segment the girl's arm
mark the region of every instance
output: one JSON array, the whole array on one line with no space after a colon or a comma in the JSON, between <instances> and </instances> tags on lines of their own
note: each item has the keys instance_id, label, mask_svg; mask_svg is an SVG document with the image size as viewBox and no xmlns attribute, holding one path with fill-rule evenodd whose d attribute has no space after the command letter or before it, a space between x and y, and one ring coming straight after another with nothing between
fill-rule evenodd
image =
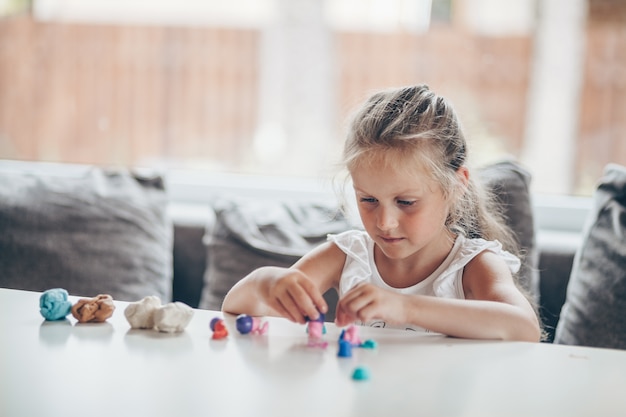
<instances>
[{"instance_id":1,"label":"girl's arm","mask_svg":"<svg viewBox=\"0 0 626 417\"><path fill-rule=\"evenodd\" d=\"M506 264L495 254L485 251L472 260L464 269L463 282L466 300L440 298L431 296L403 295L380 289L369 285L359 286L350 291L339 303L337 317L337 325L344 325L356 319L366 322L379 317L395 324L411 323L445 335L464 338L539 341L541 333L537 316L527 299L516 287Z\"/></svg>"},{"instance_id":2,"label":"girl's arm","mask_svg":"<svg viewBox=\"0 0 626 417\"><path fill-rule=\"evenodd\" d=\"M337 287L345 259L345 255L334 243L326 242L313 250L299 260L291 268L270 267L263 267L256 269L232 287L225 297L222 307L223 312L235 314L247 314L257 316L278 316L287 318L298 323L305 323L307 316L313 319L318 318L319 312L326 313L328 308L322 294L330 288Z\"/></svg>"}]
</instances>

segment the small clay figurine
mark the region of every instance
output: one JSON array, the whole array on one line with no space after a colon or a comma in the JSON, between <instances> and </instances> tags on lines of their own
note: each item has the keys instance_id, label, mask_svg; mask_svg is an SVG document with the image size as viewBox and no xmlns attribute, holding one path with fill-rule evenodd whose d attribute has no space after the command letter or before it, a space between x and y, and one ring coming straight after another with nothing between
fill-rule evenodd
<instances>
[{"instance_id":1,"label":"small clay figurine","mask_svg":"<svg viewBox=\"0 0 626 417\"><path fill-rule=\"evenodd\" d=\"M352 355L352 345L346 340L340 340L339 342L338 357L351 357Z\"/></svg>"},{"instance_id":2,"label":"small clay figurine","mask_svg":"<svg viewBox=\"0 0 626 417\"><path fill-rule=\"evenodd\" d=\"M219 318L218 318L211 320L211 328L213 332L212 338L217 340L226 338L228 335L228 331L223 320Z\"/></svg>"},{"instance_id":3,"label":"small clay figurine","mask_svg":"<svg viewBox=\"0 0 626 417\"><path fill-rule=\"evenodd\" d=\"M268 321L262 321L259 317L254 317L244 314L240 314L236 320L236 327L238 331L242 334L247 334L249 333L262 335L266 333L268 329Z\"/></svg>"},{"instance_id":4,"label":"small clay figurine","mask_svg":"<svg viewBox=\"0 0 626 417\"><path fill-rule=\"evenodd\" d=\"M358 327L355 325L351 325L342 331L339 338L339 342L345 341L351 344L352 347L358 347L368 349L376 349L377 344L374 340L370 339L364 341L360 340Z\"/></svg>"},{"instance_id":5,"label":"small clay figurine","mask_svg":"<svg viewBox=\"0 0 626 417\"><path fill-rule=\"evenodd\" d=\"M320 313L317 319L312 320L307 317L307 322L308 342L308 346L315 347L320 347L324 348L327 347L328 343L322 339L326 329L325 328L324 321L325 317L323 313Z\"/></svg>"},{"instance_id":6,"label":"small clay figurine","mask_svg":"<svg viewBox=\"0 0 626 417\"><path fill-rule=\"evenodd\" d=\"M341 339L348 341L353 347L359 347L362 343L360 338L358 329L356 325L349 325L343 332L342 330L342 335Z\"/></svg>"}]
</instances>

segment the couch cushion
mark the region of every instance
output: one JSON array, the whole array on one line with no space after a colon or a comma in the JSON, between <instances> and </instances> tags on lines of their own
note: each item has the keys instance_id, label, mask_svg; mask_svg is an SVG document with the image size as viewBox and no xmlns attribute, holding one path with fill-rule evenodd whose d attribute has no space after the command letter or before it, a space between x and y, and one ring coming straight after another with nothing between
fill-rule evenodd
<instances>
[{"instance_id":1,"label":"couch cushion","mask_svg":"<svg viewBox=\"0 0 626 417\"><path fill-rule=\"evenodd\" d=\"M158 176L144 177L124 171L109 171L87 166L68 166L63 168L47 169L48 164L5 161L0 163L0 233L0 286L26 290L41 291L57 287L65 288L70 294L84 296L107 293L119 300L134 301L149 295L159 296L164 301L171 299L172 255L172 226L166 215L166 197L162 179Z\"/></svg>"},{"instance_id":2,"label":"couch cushion","mask_svg":"<svg viewBox=\"0 0 626 417\"><path fill-rule=\"evenodd\" d=\"M583 242L576 254L567 290L566 300L562 310L555 334L555 343L626 349L626 167L610 163L605 169L604 174L593 196L593 207L583 233Z\"/></svg>"},{"instance_id":3,"label":"couch cushion","mask_svg":"<svg viewBox=\"0 0 626 417\"><path fill-rule=\"evenodd\" d=\"M536 243L535 228L530 191L531 174L514 161L504 161L482 167L477 174L485 186L494 193L498 204L504 215L506 223L514 232L518 240L523 256L522 263L519 273L519 282L537 304L539 300L539 274L538 269L539 257Z\"/></svg>"},{"instance_id":4,"label":"couch cushion","mask_svg":"<svg viewBox=\"0 0 626 417\"><path fill-rule=\"evenodd\" d=\"M204 287L200 303L201 308L220 310L225 295L235 283L255 269L262 266L277 266L288 267L316 246L326 241L327 234L341 232L350 228L349 221L341 214L338 205L332 204L292 201L264 201L256 199L232 199L225 197L214 204L216 216L212 231L207 234L206 239L209 254ZM335 292L331 290L326 296L331 300Z\"/></svg>"}]
</instances>

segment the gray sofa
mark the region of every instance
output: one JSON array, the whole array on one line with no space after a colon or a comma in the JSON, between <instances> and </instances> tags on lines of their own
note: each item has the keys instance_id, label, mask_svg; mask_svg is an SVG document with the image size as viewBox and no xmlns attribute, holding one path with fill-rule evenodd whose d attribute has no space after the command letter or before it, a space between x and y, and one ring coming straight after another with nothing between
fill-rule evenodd
<instances>
[{"instance_id":1,"label":"gray sofa","mask_svg":"<svg viewBox=\"0 0 626 417\"><path fill-rule=\"evenodd\" d=\"M182 208L172 210L173 214L174 239L173 246L173 298L195 307L199 307L205 283L205 275L211 251L207 246L216 219L212 213L202 213L197 210L188 211ZM539 308L546 331L546 342L552 342L561 309L565 301L568 283L576 250L580 239L565 235L548 233L542 238L537 236L537 246L538 298ZM334 301L335 294L326 294L327 300ZM275 259L268 256L268 262L276 263ZM248 246L243 242L239 242L242 247Z\"/></svg>"},{"instance_id":2,"label":"gray sofa","mask_svg":"<svg viewBox=\"0 0 626 417\"><path fill-rule=\"evenodd\" d=\"M51 166L47 164L0 161L0 287L41 291L56 287L66 288L71 294L89 296L107 292L118 300L135 301L147 295L156 295L165 300L181 301L193 307L219 309L224 295L235 282L255 267L263 265L289 265L313 247L326 239L327 233L336 233L355 226L335 202L248 199L217 195L210 205L193 207L170 201L161 176L81 166ZM588 244L587 234L578 242L536 234L529 188L530 175L514 162L505 162L480 169L481 180L495 192L526 254L521 275L522 284L536 298L548 334L547 343L553 340L562 307L577 317L577 321L563 320L562 343L597 345L626 348L626 326L620 314L626 312L623 237L615 236L612 241L603 233L603 248L615 268L605 273L618 277L608 287L614 293L610 301L600 302L593 314L611 322L600 327L608 339L591 333L579 340L572 335L585 326L582 306L590 305L581 286L592 287L599 280L579 272L587 268L581 247ZM615 223L609 229L618 234L625 229L626 219L623 215L626 169L614 166L609 171L609 193L602 196L602 202L616 207L617 213L607 218ZM324 295L332 306L337 300L333 290ZM604 305L608 315L597 314ZM601 289L592 294L598 300Z\"/></svg>"}]
</instances>

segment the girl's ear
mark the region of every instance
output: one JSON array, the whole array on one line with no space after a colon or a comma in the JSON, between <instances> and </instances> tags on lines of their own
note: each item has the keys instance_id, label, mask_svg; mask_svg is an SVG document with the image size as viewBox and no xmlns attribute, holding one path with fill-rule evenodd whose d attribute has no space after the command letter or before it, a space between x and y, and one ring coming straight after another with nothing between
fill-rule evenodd
<instances>
[{"instance_id":1,"label":"girl's ear","mask_svg":"<svg viewBox=\"0 0 626 417\"><path fill-rule=\"evenodd\" d=\"M456 174L460 183L463 185L463 191L465 191L469 185L469 181L470 177L469 170L466 166L462 166L457 169Z\"/></svg>"}]
</instances>

